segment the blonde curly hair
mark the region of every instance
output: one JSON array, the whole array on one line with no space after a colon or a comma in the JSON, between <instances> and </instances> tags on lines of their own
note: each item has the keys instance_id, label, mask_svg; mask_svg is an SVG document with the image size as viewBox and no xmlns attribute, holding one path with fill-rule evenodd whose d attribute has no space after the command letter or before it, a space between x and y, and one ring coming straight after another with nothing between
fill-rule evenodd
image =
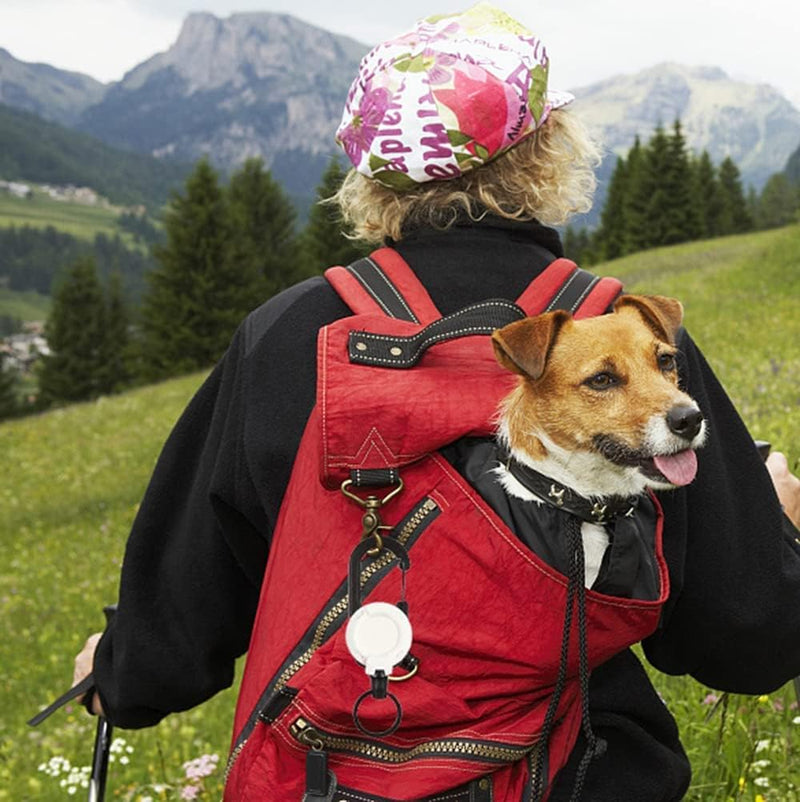
<instances>
[{"instance_id":1,"label":"blonde curly hair","mask_svg":"<svg viewBox=\"0 0 800 802\"><path fill-rule=\"evenodd\" d=\"M596 184L594 169L600 161L599 148L582 123L570 112L560 109L553 111L545 124L533 134L491 162L454 179L430 182L408 191L393 190L353 170L348 173L338 192L326 202L338 204L343 221L350 229L354 238L370 243L380 243L388 239L401 240L404 228L422 225L445 229L465 213L476 220L488 213L522 221L535 219L547 225L562 225L572 214L589 211Z\"/></svg>"}]
</instances>

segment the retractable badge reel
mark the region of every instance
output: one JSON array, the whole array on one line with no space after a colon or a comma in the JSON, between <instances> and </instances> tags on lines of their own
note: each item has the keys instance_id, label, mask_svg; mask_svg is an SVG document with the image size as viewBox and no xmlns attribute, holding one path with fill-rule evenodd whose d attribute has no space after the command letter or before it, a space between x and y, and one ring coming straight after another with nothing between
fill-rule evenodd
<instances>
[{"instance_id":1,"label":"retractable badge reel","mask_svg":"<svg viewBox=\"0 0 800 802\"><path fill-rule=\"evenodd\" d=\"M347 648L356 661L365 667L365 672L371 679L371 688L358 697L353 710L354 723L363 734L374 737L390 735L398 729L402 716L402 708L396 696L388 690L389 679L407 679L415 673L416 660L410 653L413 635L405 595L405 576L411 564L407 550L395 539L372 536L358 544L350 558L348 581L349 589L349 619L345 634ZM401 600L395 605L384 602L373 602L361 606L360 565L365 553L374 553L377 544L378 549L391 551L398 559L402 577ZM371 730L363 724L359 715L362 705L368 697L378 700L389 699L394 705L392 725L382 730ZM408 669L409 673L401 677L391 678L392 672L398 664Z\"/></svg>"}]
</instances>

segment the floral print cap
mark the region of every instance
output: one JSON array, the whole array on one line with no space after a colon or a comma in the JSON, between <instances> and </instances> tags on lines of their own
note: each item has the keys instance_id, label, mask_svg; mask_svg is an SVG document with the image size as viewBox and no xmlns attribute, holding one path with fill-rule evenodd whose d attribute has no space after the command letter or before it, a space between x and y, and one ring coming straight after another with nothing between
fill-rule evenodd
<instances>
[{"instance_id":1,"label":"floral print cap","mask_svg":"<svg viewBox=\"0 0 800 802\"><path fill-rule=\"evenodd\" d=\"M364 57L350 89L336 139L358 171L396 190L409 190L424 182L454 178L497 157L543 125L551 111L574 100L569 93L547 91L549 58L542 42L514 19L485 1L463 13L424 18L408 33L379 45Z\"/></svg>"}]
</instances>

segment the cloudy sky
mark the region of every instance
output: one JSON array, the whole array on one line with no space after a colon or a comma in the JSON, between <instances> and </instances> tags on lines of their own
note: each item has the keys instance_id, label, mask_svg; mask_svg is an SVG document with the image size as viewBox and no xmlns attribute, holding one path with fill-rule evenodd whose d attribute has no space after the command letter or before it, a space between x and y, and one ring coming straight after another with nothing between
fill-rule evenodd
<instances>
[{"instance_id":1,"label":"cloudy sky","mask_svg":"<svg viewBox=\"0 0 800 802\"><path fill-rule=\"evenodd\" d=\"M543 39L551 55L551 87L573 89L616 74L633 72L664 61L721 67L732 77L773 85L800 107L800 59L797 42L800 29L800 2L792 0L599 0L495 0L495 4L507 10ZM464 9L472 0L406 0L388 3L383 0L0 0L0 45L22 61L39 61L86 73L105 82L120 79L126 71L157 52L167 49L177 36L184 16L191 11L207 11L223 18L237 11L270 11L290 13L310 23L348 36L369 45L408 28L419 16Z\"/></svg>"}]
</instances>

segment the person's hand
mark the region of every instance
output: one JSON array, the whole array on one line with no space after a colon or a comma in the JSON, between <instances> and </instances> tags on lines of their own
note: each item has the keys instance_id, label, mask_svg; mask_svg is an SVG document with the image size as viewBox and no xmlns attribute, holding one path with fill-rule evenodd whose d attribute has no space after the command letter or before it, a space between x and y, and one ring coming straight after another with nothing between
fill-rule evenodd
<instances>
[{"instance_id":1,"label":"person's hand","mask_svg":"<svg viewBox=\"0 0 800 802\"><path fill-rule=\"evenodd\" d=\"M75 661L73 681L73 686L81 681L92 672L93 668L95 650L103 633L95 633L89 637L80 653L76 656ZM98 715L104 714L98 695L94 692L91 706L94 713ZM79 701L83 702L83 698Z\"/></svg>"},{"instance_id":2,"label":"person's hand","mask_svg":"<svg viewBox=\"0 0 800 802\"><path fill-rule=\"evenodd\" d=\"M789 471L787 460L784 454L777 452L771 452L766 461L766 466L772 479L777 494L787 516L798 529L800 529L800 480Z\"/></svg>"}]
</instances>

